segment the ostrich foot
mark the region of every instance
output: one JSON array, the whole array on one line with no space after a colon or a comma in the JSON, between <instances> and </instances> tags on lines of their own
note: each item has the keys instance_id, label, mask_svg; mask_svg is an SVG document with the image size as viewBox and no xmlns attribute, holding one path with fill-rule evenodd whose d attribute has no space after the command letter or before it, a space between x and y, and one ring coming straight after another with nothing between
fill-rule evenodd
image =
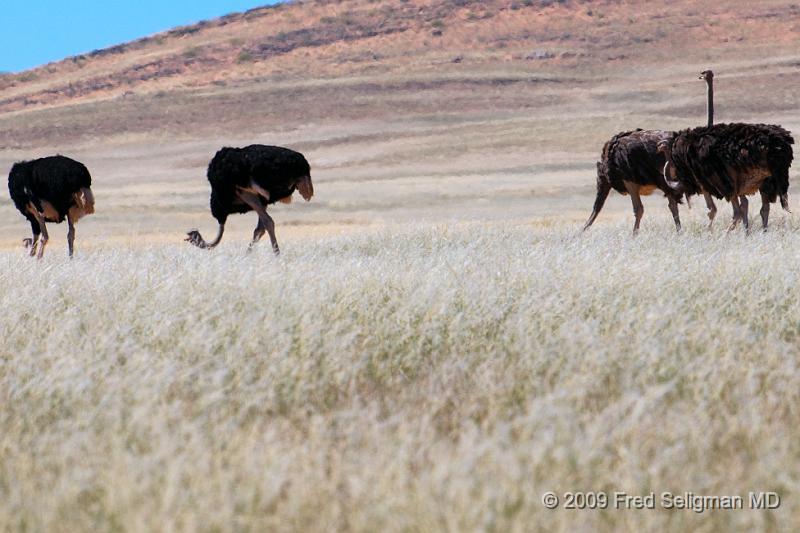
<instances>
[{"instance_id":1,"label":"ostrich foot","mask_svg":"<svg viewBox=\"0 0 800 533\"><path fill-rule=\"evenodd\" d=\"M22 240L22 242L25 249L28 250L28 254L32 257L36 255L37 242L36 242L31 238L26 238Z\"/></svg>"},{"instance_id":2,"label":"ostrich foot","mask_svg":"<svg viewBox=\"0 0 800 533\"><path fill-rule=\"evenodd\" d=\"M248 254L252 253L255 248L255 243L251 243L248 247L246 251L247 255ZM273 246L273 251L276 256L280 256L280 251L277 245Z\"/></svg>"}]
</instances>

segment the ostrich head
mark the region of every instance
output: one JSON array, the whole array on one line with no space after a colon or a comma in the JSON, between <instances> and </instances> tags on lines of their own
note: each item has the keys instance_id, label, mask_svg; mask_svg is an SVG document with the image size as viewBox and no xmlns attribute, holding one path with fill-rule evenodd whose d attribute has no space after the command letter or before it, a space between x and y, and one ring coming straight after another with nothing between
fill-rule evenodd
<instances>
[{"instance_id":1,"label":"ostrich head","mask_svg":"<svg viewBox=\"0 0 800 533\"><path fill-rule=\"evenodd\" d=\"M665 165L663 169L663 173L665 181L669 187L682 193L684 188L682 183L678 180L677 175L672 157L672 149L671 147L672 139L662 139L657 146L657 152L663 154L666 160Z\"/></svg>"},{"instance_id":2,"label":"ostrich head","mask_svg":"<svg viewBox=\"0 0 800 533\"><path fill-rule=\"evenodd\" d=\"M712 70L704 70L704 71L700 73L699 79L705 80L707 83L712 82L713 82L714 75Z\"/></svg>"},{"instance_id":3,"label":"ostrich head","mask_svg":"<svg viewBox=\"0 0 800 533\"><path fill-rule=\"evenodd\" d=\"M224 232L225 224L220 221L217 237L210 243L205 241L198 230L192 230L187 233L187 237L183 240L202 249L211 249L217 246L221 240Z\"/></svg>"},{"instance_id":4,"label":"ostrich head","mask_svg":"<svg viewBox=\"0 0 800 533\"><path fill-rule=\"evenodd\" d=\"M184 240L200 248L204 249L208 247L207 243L205 241L202 237L198 230L192 230L187 233L187 237Z\"/></svg>"}]
</instances>

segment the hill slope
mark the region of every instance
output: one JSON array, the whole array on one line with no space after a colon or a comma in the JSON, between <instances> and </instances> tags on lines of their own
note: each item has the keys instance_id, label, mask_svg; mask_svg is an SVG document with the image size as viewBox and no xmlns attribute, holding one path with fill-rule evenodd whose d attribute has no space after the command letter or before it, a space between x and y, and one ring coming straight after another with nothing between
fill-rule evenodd
<instances>
[{"instance_id":1,"label":"hill slope","mask_svg":"<svg viewBox=\"0 0 800 533\"><path fill-rule=\"evenodd\" d=\"M514 65L517 72L547 74L573 72L581 77L602 73L610 75L637 67L645 81L672 65L736 62L755 74L763 74L765 68L794 73L791 80L781 80L781 84L796 81L798 61L793 57L781 62L779 55L796 51L800 38L800 6L787 2L730 2L712 7L700 2L686 0L664 5L641 2L576 2L496 0L324 1L320 0L269 6L184 27L23 72L0 77L0 111L12 111L141 94L160 94L168 90L202 88L213 90L230 83L332 80L358 76L396 76L444 74L479 77L483 69ZM497 84L518 82L486 76Z\"/></svg>"},{"instance_id":2,"label":"hill slope","mask_svg":"<svg viewBox=\"0 0 800 533\"><path fill-rule=\"evenodd\" d=\"M162 233L205 221L208 200L203 168L219 145L258 142L290 145L308 154L320 194L311 204L290 206L280 218L300 224L372 223L385 221L586 216L594 183L594 162L604 141L617 131L638 127L680 128L705 122L705 88L696 75L709 66L717 72L717 119L775 122L800 132L800 114L795 89L800 83L800 7L785 1L707 3L685 0L662 4L648 2L520 0L347 0L295 2L224 17L0 78L0 169L19 159L59 151L84 159L97 176L99 216L104 213L103 228L115 238L130 231ZM0 211L0 236L11 226L22 228L15 213ZM613 197L607 211L629 210L627 200ZM645 220L662 210L660 199L652 198Z\"/></svg>"}]
</instances>

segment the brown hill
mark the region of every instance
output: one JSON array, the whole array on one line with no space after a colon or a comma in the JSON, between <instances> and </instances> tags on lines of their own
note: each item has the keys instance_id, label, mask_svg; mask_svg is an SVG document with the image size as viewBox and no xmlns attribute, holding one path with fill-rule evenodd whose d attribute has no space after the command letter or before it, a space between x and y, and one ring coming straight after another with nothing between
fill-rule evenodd
<instances>
[{"instance_id":1,"label":"brown hill","mask_svg":"<svg viewBox=\"0 0 800 533\"><path fill-rule=\"evenodd\" d=\"M604 140L617 131L634 127L678 128L704 123L705 88L696 75L709 66L717 72L718 121L742 120L779 123L800 132L797 91L800 79L800 7L792 2L774 0L709 3L692 0L658 3L641 1L465 0L316 0L260 8L185 27L0 78L0 165L47 151L68 151L82 156L109 179L130 183L130 165L137 167L138 194L159 189L165 181L180 183L200 216L205 208L203 167L219 144L266 142L291 145L308 152L329 200L286 212L305 221L315 212L318 222L340 220L344 211L354 220L371 221L388 208L406 209L395 218L544 215L585 210L593 184L594 161ZM380 180L381 188L361 188L363 180Z\"/></svg>"},{"instance_id":2,"label":"brown hill","mask_svg":"<svg viewBox=\"0 0 800 533\"><path fill-rule=\"evenodd\" d=\"M736 73L749 76L782 75L781 86L797 82L799 61L794 57L800 42L800 5L786 2L726 2L710 8L705 2L681 1L668 4L644 2L586 2L542 0L382 0L318 1L294 2L222 17L50 64L29 71L0 77L0 112L23 111L143 95L159 98L176 91L225 94L227 86L303 85L301 92L311 95L336 81L337 90L368 92L376 88L389 91L474 90L515 85L568 83L579 88L611 76L639 77L637 83L645 86L676 66L696 70L696 65L737 63ZM771 110L783 99L775 95Z\"/></svg>"}]
</instances>

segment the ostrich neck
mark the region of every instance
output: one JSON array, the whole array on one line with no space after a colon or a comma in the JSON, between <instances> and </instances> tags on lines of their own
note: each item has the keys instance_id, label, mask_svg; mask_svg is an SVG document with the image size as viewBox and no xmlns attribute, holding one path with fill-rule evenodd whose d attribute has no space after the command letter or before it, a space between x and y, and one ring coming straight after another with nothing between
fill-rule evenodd
<instances>
[{"instance_id":1,"label":"ostrich neck","mask_svg":"<svg viewBox=\"0 0 800 533\"><path fill-rule=\"evenodd\" d=\"M210 249L216 247L220 242L222 238L224 231L224 224L219 225L218 233L216 237L211 243L205 242L201 235L200 240L200 247L206 249Z\"/></svg>"},{"instance_id":2,"label":"ostrich neck","mask_svg":"<svg viewBox=\"0 0 800 533\"><path fill-rule=\"evenodd\" d=\"M713 125L714 117L714 108L713 97L714 93L713 88L713 81L708 79L707 100L707 105L708 125L709 127Z\"/></svg>"},{"instance_id":3,"label":"ostrich neck","mask_svg":"<svg viewBox=\"0 0 800 533\"><path fill-rule=\"evenodd\" d=\"M665 181L670 188L677 191L682 192L682 183L678 180L674 181L670 179L670 175L671 165L669 158L668 158L664 166L663 170L663 174Z\"/></svg>"}]
</instances>

